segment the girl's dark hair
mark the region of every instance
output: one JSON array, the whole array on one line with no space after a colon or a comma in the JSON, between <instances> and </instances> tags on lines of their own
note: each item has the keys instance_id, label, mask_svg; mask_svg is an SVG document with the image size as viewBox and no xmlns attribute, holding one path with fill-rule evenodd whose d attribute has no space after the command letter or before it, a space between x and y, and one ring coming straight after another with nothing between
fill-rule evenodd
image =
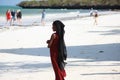
<instances>
[{"instance_id":1,"label":"girl's dark hair","mask_svg":"<svg viewBox=\"0 0 120 80\"><path fill-rule=\"evenodd\" d=\"M53 22L53 25L56 26L56 33L58 34L59 38L59 44L58 53L59 51L58 58L58 64L60 68L60 69L64 69L66 63L63 61L66 60L67 56L67 52L66 47L64 40L64 32L65 34L64 28L65 26L61 21L57 20Z\"/></svg>"}]
</instances>

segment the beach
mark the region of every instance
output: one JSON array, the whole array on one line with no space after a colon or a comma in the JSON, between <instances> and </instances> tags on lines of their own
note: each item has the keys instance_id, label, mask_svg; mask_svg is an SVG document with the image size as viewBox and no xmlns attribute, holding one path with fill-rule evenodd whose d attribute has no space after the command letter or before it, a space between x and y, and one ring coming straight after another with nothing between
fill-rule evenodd
<instances>
[{"instance_id":1,"label":"beach","mask_svg":"<svg viewBox=\"0 0 120 80\"><path fill-rule=\"evenodd\" d=\"M64 15L63 18L56 17L56 19L60 19L65 25L65 41L67 48L67 54L68 54L66 69L67 76L66 76L65 80L119 80L120 78L120 21L120 12L114 12L110 13L105 13L104 15L100 15L98 18L98 25L94 25L94 18L89 16L85 17L81 17L75 14L75 16L74 17L73 13L67 14L63 14L68 16L66 19ZM51 80L55 80L54 77L54 72L51 64L50 57L49 49L47 47L46 41L48 40L53 32L52 29L52 21L56 20L54 19L53 19L49 21L43 26L39 23L40 17L31 16L27 16L23 18L22 25L6 26L2 25L5 23L5 19L3 17L0 27L0 80ZM8 28L5 27L10 27Z\"/></svg>"}]
</instances>

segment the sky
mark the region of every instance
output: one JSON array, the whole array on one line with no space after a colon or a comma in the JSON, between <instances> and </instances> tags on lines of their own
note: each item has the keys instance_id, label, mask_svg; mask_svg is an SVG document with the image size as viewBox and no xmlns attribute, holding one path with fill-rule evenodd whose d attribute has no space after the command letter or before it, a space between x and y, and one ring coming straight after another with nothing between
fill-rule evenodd
<instances>
[{"instance_id":1,"label":"sky","mask_svg":"<svg viewBox=\"0 0 120 80\"><path fill-rule=\"evenodd\" d=\"M24 0L0 0L0 5L15 5Z\"/></svg>"}]
</instances>

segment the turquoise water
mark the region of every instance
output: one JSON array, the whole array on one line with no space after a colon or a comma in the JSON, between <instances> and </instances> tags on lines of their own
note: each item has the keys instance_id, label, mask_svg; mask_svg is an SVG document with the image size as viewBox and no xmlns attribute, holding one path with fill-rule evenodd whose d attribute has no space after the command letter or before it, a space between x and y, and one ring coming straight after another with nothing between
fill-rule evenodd
<instances>
[{"instance_id":1,"label":"turquoise water","mask_svg":"<svg viewBox=\"0 0 120 80\"><path fill-rule=\"evenodd\" d=\"M12 10L15 9L13 10L22 9L20 7L14 6L0 6L0 15L5 15L5 14L8 9Z\"/></svg>"},{"instance_id":2,"label":"turquoise water","mask_svg":"<svg viewBox=\"0 0 120 80\"><path fill-rule=\"evenodd\" d=\"M21 9L23 15L36 15L34 14L38 15L41 14L42 9L24 9L20 7L16 6L0 6L0 15L5 16L5 14L8 9L13 10L14 8L15 11L19 9ZM88 10L78 9L68 9L70 10L66 9L46 9L46 13L50 14L57 13L64 13L73 12L77 12L78 11L82 13L86 13L90 11L91 10L86 9Z\"/></svg>"}]
</instances>

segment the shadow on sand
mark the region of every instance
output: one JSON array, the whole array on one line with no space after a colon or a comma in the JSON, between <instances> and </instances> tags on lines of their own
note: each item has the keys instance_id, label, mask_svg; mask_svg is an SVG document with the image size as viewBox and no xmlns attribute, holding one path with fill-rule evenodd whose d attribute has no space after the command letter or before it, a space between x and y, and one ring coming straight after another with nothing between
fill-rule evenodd
<instances>
[{"instance_id":1,"label":"shadow on sand","mask_svg":"<svg viewBox=\"0 0 120 80\"><path fill-rule=\"evenodd\" d=\"M103 44L93 45L77 46L67 46L68 59L69 58L78 58L87 59L91 59L93 61L120 61L120 43L113 43L111 44ZM24 55L39 56L45 56L49 57L49 49L47 47L43 47L41 48L24 48L8 49L0 49L0 53L7 53L11 54Z\"/></svg>"},{"instance_id":2,"label":"shadow on sand","mask_svg":"<svg viewBox=\"0 0 120 80\"><path fill-rule=\"evenodd\" d=\"M68 58L73 58L78 60L73 61L74 62L90 62L105 61L120 61L120 44L118 43L114 43L112 44L105 44L93 45L77 46L67 46L68 56ZM2 72L3 72L13 69L23 69L29 71L27 72L34 71L40 71L41 68L47 68L51 66L51 63L50 62L46 63L41 63L37 62L31 63L13 63L16 64L22 64L20 65L14 65L16 66L6 65L10 63L8 62L0 62L0 74L2 70ZM49 49L44 47L45 48L25 48L9 49L0 49L0 54L4 54L6 53L19 55L23 56L21 55L39 56L42 56L49 57ZM118 63L112 65L119 65L120 67L120 64L116 64ZM79 60L78 59L84 59L83 61ZM69 65L69 66L73 66L72 65ZM70 62L71 61L67 62L70 63ZM75 66L77 65L73 65L74 66ZM92 65L87 65L90 66ZM104 66L103 64L102 66ZM91 73L90 75L92 75Z\"/></svg>"},{"instance_id":3,"label":"shadow on sand","mask_svg":"<svg viewBox=\"0 0 120 80\"><path fill-rule=\"evenodd\" d=\"M120 35L120 30L116 29L112 29L114 30L102 31L88 31L91 33L100 33L100 35Z\"/></svg>"},{"instance_id":4,"label":"shadow on sand","mask_svg":"<svg viewBox=\"0 0 120 80\"><path fill-rule=\"evenodd\" d=\"M80 75L84 75L91 76L94 75L92 76L99 75L120 75L120 73L119 72L116 72L112 73L95 73L83 74Z\"/></svg>"}]
</instances>

